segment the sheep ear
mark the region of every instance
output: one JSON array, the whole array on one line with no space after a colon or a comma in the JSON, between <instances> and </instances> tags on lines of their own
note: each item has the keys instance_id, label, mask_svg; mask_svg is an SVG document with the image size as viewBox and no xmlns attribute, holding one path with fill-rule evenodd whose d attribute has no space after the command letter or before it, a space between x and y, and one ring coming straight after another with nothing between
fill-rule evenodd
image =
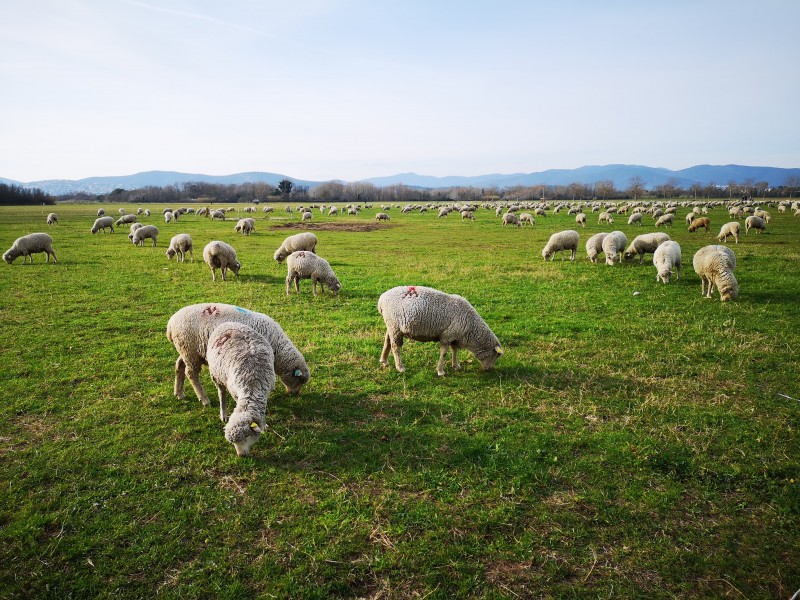
<instances>
[{"instance_id":1,"label":"sheep ear","mask_svg":"<svg viewBox=\"0 0 800 600\"><path fill-rule=\"evenodd\" d=\"M494 348L495 352L499 355L501 355L503 354L503 350L499 345Z\"/></svg>"},{"instance_id":2,"label":"sheep ear","mask_svg":"<svg viewBox=\"0 0 800 600\"><path fill-rule=\"evenodd\" d=\"M251 421L250 427L254 432L258 433L262 433L262 430L254 420L252 423Z\"/></svg>"},{"instance_id":3,"label":"sheep ear","mask_svg":"<svg viewBox=\"0 0 800 600\"><path fill-rule=\"evenodd\" d=\"M296 369L293 374L295 377L299 377L302 376L302 372L300 369Z\"/></svg>"}]
</instances>

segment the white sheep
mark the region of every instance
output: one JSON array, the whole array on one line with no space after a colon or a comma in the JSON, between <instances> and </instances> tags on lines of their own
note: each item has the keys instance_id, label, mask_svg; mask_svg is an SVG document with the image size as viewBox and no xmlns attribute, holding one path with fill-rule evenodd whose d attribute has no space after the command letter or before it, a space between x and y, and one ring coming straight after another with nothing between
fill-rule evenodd
<instances>
[{"instance_id":1,"label":"white sheep","mask_svg":"<svg viewBox=\"0 0 800 600\"><path fill-rule=\"evenodd\" d=\"M305 251L314 252L318 241L316 236L310 232L303 232L285 238L281 245L274 253L274 258L279 264L289 255L294 252L303 250Z\"/></svg>"},{"instance_id":2,"label":"white sheep","mask_svg":"<svg viewBox=\"0 0 800 600\"><path fill-rule=\"evenodd\" d=\"M157 239L159 232L158 228L153 225L146 225L134 231L131 241L135 245L140 246L144 246L144 239L151 239L153 248L157 245Z\"/></svg>"},{"instance_id":3,"label":"white sheep","mask_svg":"<svg viewBox=\"0 0 800 600\"><path fill-rule=\"evenodd\" d=\"M681 260L681 249L678 243L671 240L667 240L659 245L656 249L653 256L653 264L657 269L656 282L661 281L665 284L669 283L670 277L674 272L679 280L682 265Z\"/></svg>"},{"instance_id":4,"label":"white sheep","mask_svg":"<svg viewBox=\"0 0 800 600\"><path fill-rule=\"evenodd\" d=\"M191 258L191 262L193 262L193 240L189 234L182 233L172 237L168 248L165 254L170 261L176 254L179 262L185 262L185 254L188 252Z\"/></svg>"},{"instance_id":5,"label":"white sheep","mask_svg":"<svg viewBox=\"0 0 800 600\"><path fill-rule=\"evenodd\" d=\"M216 268L221 269L222 279L225 282L227 270L230 269L238 278L238 273L240 269L240 265L233 247L226 243L221 241L216 240L208 243L203 250L203 255L204 261L208 264L212 271L212 280L216 282Z\"/></svg>"},{"instance_id":6,"label":"white sheep","mask_svg":"<svg viewBox=\"0 0 800 600\"><path fill-rule=\"evenodd\" d=\"M313 215L312 211L308 210L306 210L302 215L301 217L301 221L310 221L313 219Z\"/></svg>"},{"instance_id":7,"label":"white sheep","mask_svg":"<svg viewBox=\"0 0 800 600\"><path fill-rule=\"evenodd\" d=\"M622 261L622 254L627 244L627 236L621 231L613 231L603 238L602 245L602 249L605 255L606 264L613 266L615 261L621 263Z\"/></svg>"},{"instance_id":8,"label":"white sheep","mask_svg":"<svg viewBox=\"0 0 800 600\"><path fill-rule=\"evenodd\" d=\"M105 215L105 211L103 208L99 208L97 212L97 217L101 217Z\"/></svg>"},{"instance_id":9,"label":"white sheep","mask_svg":"<svg viewBox=\"0 0 800 600\"><path fill-rule=\"evenodd\" d=\"M23 265L28 258L32 265L32 254L39 253L46 253L46 263L52 254L54 262L58 262L54 251L52 245L53 240L51 236L45 233L33 233L17 238L9 249L2 256L3 260L8 264L12 264L14 260L20 256L23 256Z\"/></svg>"},{"instance_id":10,"label":"white sheep","mask_svg":"<svg viewBox=\"0 0 800 600\"><path fill-rule=\"evenodd\" d=\"M738 245L740 229L740 225L738 221L733 221L723 225L718 236L718 240L721 242L726 243L729 236L733 236Z\"/></svg>"},{"instance_id":11,"label":"white sheep","mask_svg":"<svg viewBox=\"0 0 800 600\"><path fill-rule=\"evenodd\" d=\"M138 207L136 211L136 214L139 215L143 214L144 210L143 208L139 207Z\"/></svg>"},{"instance_id":12,"label":"white sheep","mask_svg":"<svg viewBox=\"0 0 800 600\"><path fill-rule=\"evenodd\" d=\"M623 257L628 260L639 254L639 264L642 264L646 253L653 253L659 244L671 239L668 234L661 232L653 232L655 233L642 234L636 237L625 251Z\"/></svg>"},{"instance_id":13,"label":"white sheep","mask_svg":"<svg viewBox=\"0 0 800 600\"><path fill-rule=\"evenodd\" d=\"M585 213L580 212L576 214L575 219L576 224L581 226L585 228L586 226L586 217Z\"/></svg>"},{"instance_id":14,"label":"white sheep","mask_svg":"<svg viewBox=\"0 0 800 600\"><path fill-rule=\"evenodd\" d=\"M724 302L736 298L739 288L738 283L733 273L736 265L735 255L728 247L719 245L711 245L698 249L693 258L693 266L695 271L701 279L701 295L710 298L715 286L716 286L720 294L720 300ZM706 293L706 285L708 285L708 289Z\"/></svg>"},{"instance_id":15,"label":"white sheep","mask_svg":"<svg viewBox=\"0 0 800 600\"><path fill-rule=\"evenodd\" d=\"M641 227L643 213L639 212L635 212L630 215L630 216L628 220L628 225L631 225L636 224Z\"/></svg>"},{"instance_id":16,"label":"white sheep","mask_svg":"<svg viewBox=\"0 0 800 600\"><path fill-rule=\"evenodd\" d=\"M149 209L145 209L143 214L144 214L145 217L150 217L151 215L151 211Z\"/></svg>"},{"instance_id":17,"label":"white sheep","mask_svg":"<svg viewBox=\"0 0 800 600\"><path fill-rule=\"evenodd\" d=\"M133 241L133 236L134 232L144 226L144 224L140 223L136 222L138 223L131 224L130 229L128 236L129 240Z\"/></svg>"},{"instance_id":18,"label":"white sheep","mask_svg":"<svg viewBox=\"0 0 800 600\"><path fill-rule=\"evenodd\" d=\"M753 229L757 231L757 233L762 233L766 228L766 221L762 218L757 216L751 215L746 218L745 223L746 230L746 234L748 234L750 229Z\"/></svg>"},{"instance_id":19,"label":"white sheep","mask_svg":"<svg viewBox=\"0 0 800 600\"><path fill-rule=\"evenodd\" d=\"M463 210L459 212L461 213L462 220L475 220L474 213L470 210Z\"/></svg>"},{"instance_id":20,"label":"white sheep","mask_svg":"<svg viewBox=\"0 0 800 600\"><path fill-rule=\"evenodd\" d=\"M175 365L175 374L174 395L181 400L185 397L184 388L187 376L202 405L210 405L200 380L201 366L206 363L206 352L210 335L219 324L226 322L244 323L266 337L272 347L274 355L274 371L281 380L288 394L298 394L303 385L309 380L310 371L304 358L277 322L266 315L236 306L216 303L203 303L183 307L170 318L166 330L167 337L175 347L179 355Z\"/></svg>"},{"instance_id":21,"label":"white sheep","mask_svg":"<svg viewBox=\"0 0 800 600\"><path fill-rule=\"evenodd\" d=\"M52 225L57 224L58 220L56 213L49 213L46 220L47 225Z\"/></svg>"},{"instance_id":22,"label":"white sheep","mask_svg":"<svg viewBox=\"0 0 800 600\"><path fill-rule=\"evenodd\" d=\"M255 220L249 217L245 218L239 219L235 227L235 231L247 236L255 230Z\"/></svg>"},{"instance_id":23,"label":"white sheep","mask_svg":"<svg viewBox=\"0 0 800 600\"><path fill-rule=\"evenodd\" d=\"M656 227L660 227L662 225L667 225L672 226L674 222L675 215L671 213L667 213L658 218L655 224Z\"/></svg>"},{"instance_id":24,"label":"white sheep","mask_svg":"<svg viewBox=\"0 0 800 600\"><path fill-rule=\"evenodd\" d=\"M110 228L112 234L114 231L114 221L113 217L109 216L104 216L96 219L90 231L93 234L95 234L102 230L104 234L106 228Z\"/></svg>"},{"instance_id":25,"label":"white sheep","mask_svg":"<svg viewBox=\"0 0 800 600\"><path fill-rule=\"evenodd\" d=\"M457 350L463 348L471 352L478 360L484 370L491 369L499 356L503 353L499 340L469 302L461 296L449 294L425 286L399 286L384 292L379 298L377 307L383 318L387 328L384 344L379 363L385 367L389 365L388 354L392 350L396 371L405 372L400 353L404 337L419 341L438 341L440 346L440 356L437 366L437 375L445 376L444 361L448 347L452 353L452 368L459 371L461 367L457 359Z\"/></svg>"},{"instance_id":26,"label":"white sheep","mask_svg":"<svg viewBox=\"0 0 800 600\"><path fill-rule=\"evenodd\" d=\"M119 208L118 210L119 214L124 216L126 213L125 209L123 208Z\"/></svg>"},{"instance_id":27,"label":"white sheep","mask_svg":"<svg viewBox=\"0 0 800 600\"><path fill-rule=\"evenodd\" d=\"M521 213L518 217L520 224L523 223L528 223L532 226L536 224L534 217L529 213Z\"/></svg>"},{"instance_id":28,"label":"white sheep","mask_svg":"<svg viewBox=\"0 0 800 600\"><path fill-rule=\"evenodd\" d=\"M390 220L390 216L386 213L384 212L380 212L376 214L375 219L376 221L383 220Z\"/></svg>"},{"instance_id":29,"label":"white sheep","mask_svg":"<svg viewBox=\"0 0 800 600\"><path fill-rule=\"evenodd\" d=\"M137 216L133 214L125 214L119 218L114 224L118 227L124 224L131 224L137 222Z\"/></svg>"},{"instance_id":30,"label":"white sheep","mask_svg":"<svg viewBox=\"0 0 800 600\"><path fill-rule=\"evenodd\" d=\"M608 234L607 232L601 232L590 237L586 244L586 250L587 256L592 263L597 263L597 257L603 250L602 244L604 239Z\"/></svg>"},{"instance_id":31,"label":"white sheep","mask_svg":"<svg viewBox=\"0 0 800 600\"><path fill-rule=\"evenodd\" d=\"M274 353L268 340L245 323L223 322L213 330L208 340L206 358L210 375L217 388L220 405L220 420L225 423L224 432L225 438L234 445L238 457L246 456L266 428L266 411L268 399L275 386ZM227 412L227 396L229 392L236 404L229 418Z\"/></svg>"},{"instance_id":32,"label":"white sheep","mask_svg":"<svg viewBox=\"0 0 800 600\"><path fill-rule=\"evenodd\" d=\"M598 223L606 223L613 224L613 219L610 213L606 211L601 213L600 213L598 221Z\"/></svg>"},{"instance_id":33,"label":"white sheep","mask_svg":"<svg viewBox=\"0 0 800 600\"><path fill-rule=\"evenodd\" d=\"M328 211L328 215L334 215L338 214L339 211L337 207L333 206L332 205Z\"/></svg>"},{"instance_id":34,"label":"white sheep","mask_svg":"<svg viewBox=\"0 0 800 600\"><path fill-rule=\"evenodd\" d=\"M165 223L169 223L176 219L177 214L172 212L173 211L168 211L163 213L163 218L164 216Z\"/></svg>"},{"instance_id":35,"label":"white sheep","mask_svg":"<svg viewBox=\"0 0 800 600\"><path fill-rule=\"evenodd\" d=\"M295 289L299 294L299 279L311 279L313 295L317 296L317 281L320 285L320 290L324 292L324 284L336 295L341 288L341 284L332 269L328 261L308 251L298 251L292 253L286 258L286 262L288 271L286 279L286 295L290 294L291 283L294 282Z\"/></svg>"},{"instance_id":36,"label":"white sheep","mask_svg":"<svg viewBox=\"0 0 800 600\"><path fill-rule=\"evenodd\" d=\"M521 222L518 216L512 213L508 212L503 215L502 220L502 226L510 225L514 225L521 228Z\"/></svg>"},{"instance_id":37,"label":"white sheep","mask_svg":"<svg viewBox=\"0 0 800 600\"><path fill-rule=\"evenodd\" d=\"M579 242L579 233L574 230L566 230L552 234L542 251L542 256L546 261L549 257L552 262L556 253L563 250L571 250L571 255L570 260L575 260L576 255Z\"/></svg>"},{"instance_id":38,"label":"white sheep","mask_svg":"<svg viewBox=\"0 0 800 600\"><path fill-rule=\"evenodd\" d=\"M209 215L212 220L220 220L225 221L226 219L226 215L224 211L220 210L212 210Z\"/></svg>"}]
</instances>

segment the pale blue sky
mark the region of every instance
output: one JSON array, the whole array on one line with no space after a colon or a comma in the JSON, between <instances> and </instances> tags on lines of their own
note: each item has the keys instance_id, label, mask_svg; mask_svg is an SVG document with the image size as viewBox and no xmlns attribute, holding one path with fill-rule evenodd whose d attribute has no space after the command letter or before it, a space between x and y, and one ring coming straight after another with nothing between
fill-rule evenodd
<instances>
[{"instance_id":1,"label":"pale blue sky","mask_svg":"<svg viewBox=\"0 0 800 600\"><path fill-rule=\"evenodd\" d=\"M358 179L410 171L435 176L527 172L592 164L633 163L677 169L704 163L800 167L800 2L793 0L729 1L562 0L550 2L398 0L225 0L5 0L0 7L0 176L22 181L127 174L147 170L172 170L220 175L253 170L276 172L307 180Z\"/></svg>"}]
</instances>

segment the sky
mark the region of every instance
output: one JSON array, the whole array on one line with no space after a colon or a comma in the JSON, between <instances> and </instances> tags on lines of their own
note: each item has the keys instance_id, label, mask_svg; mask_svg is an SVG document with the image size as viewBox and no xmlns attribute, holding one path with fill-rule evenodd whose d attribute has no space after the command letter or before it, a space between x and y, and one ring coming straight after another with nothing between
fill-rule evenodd
<instances>
[{"instance_id":1,"label":"sky","mask_svg":"<svg viewBox=\"0 0 800 600\"><path fill-rule=\"evenodd\" d=\"M356 180L407 172L436 176L526 173L549 169L620 163L679 169L699 164L736 164L800 168L800 45L796 34L800 8L798 0L550 0L291 0L3 0L0 15L0 176L22 182L131 174L154 169L218 175L261 170L307 180Z\"/></svg>"}]
</instances>

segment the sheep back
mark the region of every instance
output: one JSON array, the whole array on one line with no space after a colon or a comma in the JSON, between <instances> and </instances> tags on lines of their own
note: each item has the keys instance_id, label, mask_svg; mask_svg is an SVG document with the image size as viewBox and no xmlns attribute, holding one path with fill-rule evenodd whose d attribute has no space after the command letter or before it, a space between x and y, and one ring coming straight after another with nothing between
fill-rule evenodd
<instances>
[{"instance_id":1,"label":"sheep back","mask_svg":"<svg viewBox=\"0 0 800 600\"><path fill-rule=\"evenodd\" d=\"M96 219L90 231L93 234L98 233L101 229L105 234L105 228L110 228L112 234L114 231L114 221L113 217L109 216L104 216Z\"/></svg>"},{"instance_id":2,"label":"sheep back","mask_svg":"<svg viewBox=\"0 0 800 600\"><path fill-rule=\"evenodd\" d=\"M314 252L318 241L316 236L310 232L303 232L285 238L281 245L274 253L274 258L279 264L289 255L294 252L303 250L304 251Z\"/></svg>"},{"instance_id":3,"label":"sheep back","mask_svg":"<svg viewBox=\"0 0 800 600\"><path fill-rule=\"evenodd\" d=\"M622 258L622 254L627 244L627 237L622 231L613 231L603 238L602 243L602 249L605 255L605 260L607 265L613 265L615 261L621 262Z\"/></svg>"},{"instance_id":4,"label":"sheep back","mask_svg":"<svg viewBox=\"0 0 800 600\"><path fill-rule=\"evenodd\" d=\"M715 285L720 293L720 298L722 302L736 298L739 287L733 272L736 266L735 253L725 246L719 245L711 245L698 249L693 258L693 267L696 273L701 279L701 294L710 298Z\"/></svg>"},{"instance_id":5,"label":"sheep back","mask_svg":"<svg viewBox=\"0 0 800 600\"><path fill-rule=\"evenodd\" d=\"M597 257L603 250L602 244L604 239L608 234L607 232L601 232L590 237L586 244L586 250L587 256L591 262L596 263L597 261Z\"/></svg>"},{"instance_id":6,"label":"sheep back","mask_svg":"<svg viewBox=\"0 0 800 600\"><path fill-rule=\"evenodd\" d=\"M652 233L642 234L636 237L625 251L623 255L625 259L629 259L639 254L641 265L645 254L654 252L658 245L666 241L670 240L670 236L663 232L654 232Z\"/></svg>"},{"instance_id":7,"label":"sheep back","mask_svg":"<svg viewBox=\"0 0 800 600\"><path fill-rule=\"evenodd\" d=\"M653 263L657 270L656 281L663 281L664 284L668 284L673 271L677 271L677 278L680 278L681 262L681 249L679 244L671 239L660 244L654 252L653 259Z\"/></svg>"},{"instance_id":8,"label":"sheep back","mask_svg":"<svg viewBox=\"0 0 800 600\"><path fill-rule=\"evenodd\" d=\"M313 294L317 295L316 290L317 282L320 282L320 288L324 290L323 283L335 294L341 289L341 284L327 260L324 259L309 251L297 251L289 255L286 259L287 268L286 293L289 294L291 282L295 282L296 289L299 293L299 279L312 279Z\"/></svg>"},{"instance_id":9,"label":"sheep back","mask_svg":"<svg viewBox=\"0 0 800 600\"><path fill-rule=\"evenodd\" d=\"M552 260L558 251L567 250L571 250L571 256L570 260L574 260L576 255L579 242L579 233L574 230L564 230L566 231L557 232L551 235L546 245L542 250L542 255L545 260L549 258Z\"/></svg>"},{"instance_id":10,"label":"sheep back","mask_svg":"<svg viewBox=\"0 0 800 600\"><path fill-rule=\"evenodd\" d=\"M157 244L157 238L160 230L154 225L147 225L137 229L133 233L132 241L134 245L143 246L145 239L152 239L152 244L155 248Z\"/></svg>"},{"instance_id":11,"label":"sheep back","mask_svg":"<svg viewBox=\"0 0 800 600\"><path fill-rule=\"evenodd\" d=\"M43 233L33 233L17 238L12 245L3 255L3 260L10 265L18 257L23 255L23 265L28 258L32 264L32 254L41 253L46 253L47 257L45 262L49 262L51 254L55 262L58 262L52 247L52 238L49 234Z\"/></svg>"}]
</instances>

